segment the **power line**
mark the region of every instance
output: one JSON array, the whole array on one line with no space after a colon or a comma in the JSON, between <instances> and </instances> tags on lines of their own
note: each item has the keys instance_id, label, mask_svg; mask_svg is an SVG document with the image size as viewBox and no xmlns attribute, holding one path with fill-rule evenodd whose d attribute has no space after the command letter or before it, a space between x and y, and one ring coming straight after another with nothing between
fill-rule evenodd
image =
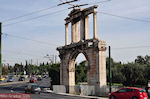
<instances>
[{"instance_id":1,"label":"power line","mask_svg":"<svg viewBox=\"0 0 150 99\"><path fill-rule=\"evenodd\" d=\"M99 13L110 16L117 17L123 19L131 20L132 21L143 22L150 23L150 21L148 20L139 19L135 18L132 18L124 16L117 15L104 12L97 12Z\"/></svg>"},{"instance_id":2,"label":"power line","mask_svg":"<svg viewBox=\"0 0 150 99\"><path fill-rule=\"evenodd\" d=\"M44 56L40 56L32 54L21 52L13 51L7 50L3 50L3 52L5 52L17 55L22 55L35 57L42 57Z\"/></svg>"},{"instance_id":3,"label":"power line","mask_svg":"<svg viewBox=\"0 0 150 99\"><path fill-rule=\"evenodd\" d=\"M57 7L56 5L48 8L47 8L39 10L29 13L16 17L12 18L2 21L2 22L6 22L14 20L20 18L31 15L37 13L47 10ZM51 15L56 13L61 12L65 10L66 10L68 9L64 9L62 10L61 10L51 13L46 14L36 17L24 20L12 23L4 25L3 24L4 27L7 26L16 24L28 21L32 20L46 16ZM107 2L112 0L104 0L106 1L102 1L89 4L91 5L101 3ZM72 2L79 1L77 0L73 0Z\"/></svg>"},{"instance_id":4,"label":"power line","mask_svg":"<svg viewBox=\"0 0 150 99\"><path fill-rule=\"evenodd\" d=\"M113 48L112 46L112 49L131 49L144 48L150 48L150 45L144 45L142 46L133 46L127 47L123 47Z\"/></svg>"},{"instance_id":5,"label":"power line","mask_svg":"<svg viewBox=\"0 0 150 99\"><path fill-rule=\"evenodd\" d=\"M61 1L64 3L61 3L56 6L58 6L66 4L70 4L70 3L78 1L78 0L65 1L63 2L64 1L60 0Z\"/></svg>"},{"instance_id":6,"label":"power line","mask_svg":"<svg viewBox=\"0 0 150 99\"><path fill-rule=\"evenodd\" d=\"M16 22L4 25L3 26L3 27L12 25L24 22L33 20L43 17L55 14L66 10L68 9L63 9L61 10L55 11L55 12L42 15L41 15L37 17L35 17L28 19Z\"/></svg>"},{"instance_id":7,"label":"power line","mask_svg":"<svg viewBox=\"0 0 150 99\"><path fill-rule=\"evenodd\" d=\"M19 18L21 18L32 15L36 13L39 13L53 8L57 7L57 5L53 5L53 6L46 8L35 11L28 13L18 16L1 21L3 22L7 22L15 20ZM101 1L93 3L92 3L89 5L96 4L107 2L112 0L104 0L106 1ZM71 0L73 1L68 1L62 3L68 3L77 1L79 0ZM60 5L59 3L58 5Z\"/></svg>"},{"instance_id":8,"label":"power line","mask_svg":"<svg viewBox=\"0 0 150 99\"><path fill-rule=\"evenodd\" d=\"M105 1L100 1L89 4L90 5L103 3L112 1L110 0L103 0Z\"/></svg>"},{"instance_id":9,"label":"power line","mask_svg":"<svg viewBox=\"0 0 150 99\"><path fill-rule=\"evenodd\" d=\"M23 15L22 15L12 18L1 21L3 22L7 22L18 19L19 18L25 17L26 16L33 15L33 14L42 12L53 8L58 7L56 5L54 6L42 9L28 13L27 13Z\"/></svg>"},{"instance_id":10,"label":"power line","mask_svg":"<svg viewBox=\"0 0 150 99\"><path fill-rule=\"evenodd\" d=\"M53 45L58 46L60 45L51 44L47 42L40 41L28 38L23 37L10 34L6 33L2 33L3 35L10 36L16 38L27 40L39 43L49 45Z\"/></svg>"}]
</instances>

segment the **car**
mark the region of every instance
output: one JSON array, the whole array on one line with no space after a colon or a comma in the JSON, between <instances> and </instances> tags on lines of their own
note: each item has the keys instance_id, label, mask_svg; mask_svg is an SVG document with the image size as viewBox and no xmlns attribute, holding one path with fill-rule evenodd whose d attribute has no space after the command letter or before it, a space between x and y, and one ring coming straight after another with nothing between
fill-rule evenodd
<instances>
[{"instance_id":1,"label":"car","mask_svg":"<svg viewBox=\"0 0 150 99\"><path fill-rule=\"evenodd\" d=\"M1 76L0 81L4 81L5 79L6 78L2 77Z\"/></svg>"},{"instance_id":2,"label":"car","mask_svg":"<svg viewBox=\"0 0 150 99\"><path fill-rule=\"evenodd\" d=\"M37 80L40 81L42 80L42 77L38 77Z\"/></svg>"},{"instance_id":3,"label":"car","mask_svg":"<svg viewBox=\"0 0 150 99\"><path fill-rule=\"evenodd\" d=\"M48 75L43 75L42 78L46 78L47 76Z\"/></svg>"},{"instance_id":4,"label":"car","mask_svg":"<svg viewBox=\"0 0 150 99\"><path fill-rule=\"evenodd\" d=\"M109 99L149 99L147 94L145 90L141 88L132 87L128 87L126 88L122 88L115 92L113 92L109 95Z\"/></svg>"},{"instance_id":5,"label":"car","mask_svg":"<svg viewBox=\"0 0 150 99\"><path fill-rule=\"evenodd\" d=\"M25 77L21 76L18 81L25 81Z\"/></svg>"},{"instance_id":6,"label":"car","mask_svg":"<svg viewBox=\"0 0 150 99\"><path fill-rule=\"evenodd\" d=\"M29 82L32 83L38 82L37 81L36 77L32 77Z\"/></svg>"},{"instance_id":7,"label":"car","mask_svg":"<svg viewBox=\"0 0 150 99\"><path fill-rule=\"evenodd\" d=\"M34 93L38 92L40 94L41 93L41 89L40 86L36 85L38 84L33 83L29 83L25 88L25 93Z\"/></svg>"},{"instance_id":8,"label":"car","mask_svg":"<svg viewBox=\"0 0 150 99\"><path fill-rule=\"evenodd\" d=\"M14 77L10 77L7 81L8 82L13 82L14 81Z\"/></svg>"}]
</instances>

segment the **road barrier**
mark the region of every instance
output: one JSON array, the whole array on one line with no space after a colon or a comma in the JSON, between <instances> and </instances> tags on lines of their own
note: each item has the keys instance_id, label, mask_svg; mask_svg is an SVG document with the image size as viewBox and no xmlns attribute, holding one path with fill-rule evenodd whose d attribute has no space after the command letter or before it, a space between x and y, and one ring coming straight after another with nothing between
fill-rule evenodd
<instances>
[{"instance_id":1,"label":"road barrier","mask_svg":"<svg viewBox=\"0 0 150 99\"><path fill-rule=\"evenodd\" d=\"M0 87L2 85L6 85L17 84L29 82L30 81L20 81L16 82L10 82L4 83L0 83Z\"/></svg>"}]
</instances>

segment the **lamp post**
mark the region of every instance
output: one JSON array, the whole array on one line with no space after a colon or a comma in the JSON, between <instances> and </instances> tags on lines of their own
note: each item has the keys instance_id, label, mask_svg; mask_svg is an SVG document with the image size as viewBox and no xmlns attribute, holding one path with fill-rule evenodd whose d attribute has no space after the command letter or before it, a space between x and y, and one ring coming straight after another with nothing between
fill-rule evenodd
<instances>
[{"instance_id":1,"label":"lamp post","mask_svg":"<svg viewBox=\"0 0 150 99\"><path fill-rule=\"evenodd\" d=\"M111 65L111 47L109 45L109 91L111 94L112 90L112 78Z\"/></svg>"},{"instance_id":2,"label":"lamp post","mask_svg":"<svg viewBox=\"0 0 150 99\"><path fill-rule=\"evenodd\" d=\"M2 43L1 45L2 41L1 43L2 37L2 23L0 21L0 76L2 73L2 60L1 49Z\"/></svg>"}]
</instances>

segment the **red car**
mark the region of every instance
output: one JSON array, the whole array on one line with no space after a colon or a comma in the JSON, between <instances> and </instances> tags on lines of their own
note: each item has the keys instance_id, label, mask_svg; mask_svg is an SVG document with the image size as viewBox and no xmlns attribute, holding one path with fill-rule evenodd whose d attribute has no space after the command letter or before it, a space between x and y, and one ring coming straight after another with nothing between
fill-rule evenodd
<instances>
[{"instance_id":1,"label":"red car","mask_svg":"<svg viewBox=\"0 0 150 99\"><path fill-rule=\"evenodd\" d=\"M145 90L141 88L129 87L127 88L122 88L119 90L110 94L109 97L109 99L149 99L147 94Z\"/></svg>"},{"instance_id":2,"label":"red car","mask_svg":"<svg viewBox=\"0 0 150 99\"><path fill-rule=\"evenodd\" d=\"M38 82L36 81L38 80L34 77L32 77L29 82L32 83Z\"/></svg>"}]
</instances>

